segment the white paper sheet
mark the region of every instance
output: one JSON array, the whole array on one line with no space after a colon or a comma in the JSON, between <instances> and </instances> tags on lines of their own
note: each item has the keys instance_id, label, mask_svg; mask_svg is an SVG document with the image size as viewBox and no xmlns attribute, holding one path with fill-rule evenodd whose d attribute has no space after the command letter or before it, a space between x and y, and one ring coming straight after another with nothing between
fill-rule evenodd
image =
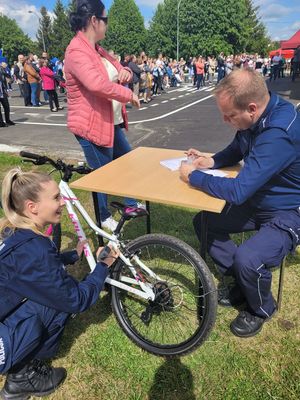
<instances>
[{"instance_id":1,"label":"white paper sheet","mask_svg":"<svg viewBox=\"0 0 300 400\"><path fill-rule=\"evenodd\" d=\"M160 161L160 164L165 167L171 170L171 171L175 171L179 169L180 166L182 161L187 161L187 157L181 157L179 158L174 158ZM214 169L201 169L201 172L211 175L219 177L224 177L228 174L220 170Z\"/></svg>"}]
</instances>

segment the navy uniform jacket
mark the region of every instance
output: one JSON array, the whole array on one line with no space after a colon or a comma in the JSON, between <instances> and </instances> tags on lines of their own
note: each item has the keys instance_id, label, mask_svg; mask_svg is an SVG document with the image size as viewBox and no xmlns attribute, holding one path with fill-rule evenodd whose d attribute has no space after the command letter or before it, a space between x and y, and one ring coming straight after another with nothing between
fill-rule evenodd
<instances>
[{"instance_id":1,"label":"navy uniform jacket","mask_svg":"<svg viewBox=\"0 0 300 400\"><path fill-rule=\"evenodd\" d=\"M37 303L62 312L73 313L80 313L96 302L108 273L108 268L103 263L98 263L93 271L80 283L66 272L64 264L71 264L79 259L76 251L69 252L59 255L55 246L50 239L26 229L18 229L0 245L0 320L2 320L16 308L25 299L29 299Z\"/></svg>"},{"instance_id":2,"label":"navy uniform jacket","mask_svg":"<svg viewBox=\"0 0 300 400\"><path fill-rule=\"evenodd\" d=\"M215 163L214 168L234 165L244 159L244 166L236 179L210 176L200 171L192 171L189 180L191 185L197 187L214 196L225 200L229 203L239 205L248 200L252 206L262 210L272 211L297 209L300 205L300 115L292 104L284 100L275 94L271 94L270 100L260 119L248 130L238 131L232 143L226 148L213 156Z\"/></svg>"}]
</instances>

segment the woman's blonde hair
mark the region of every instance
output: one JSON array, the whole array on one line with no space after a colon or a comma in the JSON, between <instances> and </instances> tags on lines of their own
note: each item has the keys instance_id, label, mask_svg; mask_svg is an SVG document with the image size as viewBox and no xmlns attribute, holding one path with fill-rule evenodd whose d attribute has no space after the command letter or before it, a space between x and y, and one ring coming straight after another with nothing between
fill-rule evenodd
<instances>
[{"instance_id":1,"label":"woman's blonde hair","mask_svg":"<svg viewBox=\"0 0 300 400\"><path fill-rule=\"evenodd\" d=\"M0 238L2 239L6 236L8 231L12 232L17 228L29 229L39 234L42 234L34 222L29 218L24 215L25 200L30 200L36 202L39 200L39 194L43 189L41 185L48 182L52 181L52 178L48 174L37 172L24 172L19 168L12 168L5 176L2 183L2 206L5 216L5 217L0 220Z\"/></svg>"}]
</instances>

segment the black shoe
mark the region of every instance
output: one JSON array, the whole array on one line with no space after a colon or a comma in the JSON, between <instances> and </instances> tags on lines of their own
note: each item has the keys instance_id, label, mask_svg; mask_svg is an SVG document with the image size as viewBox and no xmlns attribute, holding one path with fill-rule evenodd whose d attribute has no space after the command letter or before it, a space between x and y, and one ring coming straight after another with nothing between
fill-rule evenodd
<instances>
[{"instance_id":1,"label":"black shoe","mask_svg":"<svg viewBox=\"0 0 300 400\"><path fill-rule=\"evenodd\" d=\"M42 361L34 360L28 364L17 372L9 372L7 375L6 381L0 395L1 399L6 400L27 400L31 396L43 397L55 391L64 380L66 377L66 370L63 368L54 368L47 365Z\"/></svg>"},{"instance_id":2,"label":"black shoe","mask_svg":"<svg viewBox=\"0 0 300 400\"><path fill-rule=\"evenodd\" d=\"M9 126L12 126L16 124L12 121L10 120L9 120L5 123Z\"/></svg>"},{"instance_id":3,"label":"black shoe","mask_svg":"<svg viewBox=\"0 0 300 400\"><path fill-rule=\"evenodd\" d=\"M254 336L260 332L266 319L260 317L252 314L248 311L241 311L235 319L234 319L230 325L230 329L232 333L236 336L241 337L245 337L245 338Z\"/></svg>"},{"instance_id":4,"label":"black shoe","mask_svg":"<svg viewBox=\"0 0 300 400\"><path fill-rule=\"evenodd\" d=\"M226 287L219 290L218 293L218 303L220 306L227 307L234 307L239 306L245 303L245 298L242 294L238 286L234 285L236 286L234 286L230 288Z\"/></svg>"},{"instance_id":5,"label":"black shoe","mask_svg":"<svg viewBox=\"0 0 300 400\"><path fill-rule=\"evenodd\" d=\"M7 127L8 125L6 123L2 122L0 122L0 127Z\"/></svg>"}]
</instances>

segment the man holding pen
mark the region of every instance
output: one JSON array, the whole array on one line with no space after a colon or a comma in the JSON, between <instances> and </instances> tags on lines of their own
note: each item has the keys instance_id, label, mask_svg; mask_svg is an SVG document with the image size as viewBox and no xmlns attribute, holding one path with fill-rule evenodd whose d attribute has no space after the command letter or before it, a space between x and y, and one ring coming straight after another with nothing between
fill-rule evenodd
<instances>
[{"instance_id":1,"label":"man holding pen","mask_svg":"<svg viewBox=\"0 0 300 400\"><path fill-rule=\"evenodd\" d=\"M232 142L223 150L211 157L206 156L194 149L188 150L188 156L194 158L191 164L183 163L180 169L181 178L191 185L227 202L222 214L208 213L208 251L222 274L234 277L235 285L229 293L229 297L221 299L222 305L236 305L245 303L245 307L232 322L230 327L233 334L240 337L248 337L256 335L262 328L264 322L271 318L276 309L276 305L271 293L271 283L272 277L269 267L279 265L284 256L295 248L300 242L300 116L293 105L282 99L278 95L269 93L264 80L259 74L252 70L235 70L220 82L216 89L215 94L218 107L225 121L235 128L237 132ZM237 178L223 178L204 174L201 169L231 166L243 160L244 164ZM255 230L257 232L237 248L229 234ZM194 227L199 240L201 229L201 212L194 219Z\"/></svg>"}]
</instances>

